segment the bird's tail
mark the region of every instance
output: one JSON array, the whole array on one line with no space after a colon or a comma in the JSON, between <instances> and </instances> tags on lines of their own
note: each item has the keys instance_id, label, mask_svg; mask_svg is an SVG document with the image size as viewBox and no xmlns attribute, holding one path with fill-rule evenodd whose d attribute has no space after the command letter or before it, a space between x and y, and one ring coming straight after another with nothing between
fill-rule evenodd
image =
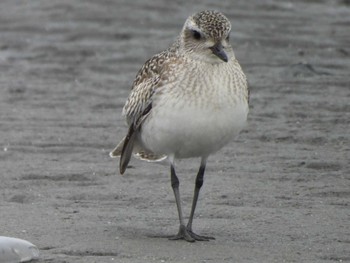
<instances>
[{"instance_id":1,"label":"bird's tail","mask_svg":"<svg viewBox=\"0 0 350 263\"><path fill-rule=\"evenodd\" d=\"M125 136L118 144L109 154L110 157L113 158L120 157L121 155L121 154L123 147L125 139Z\"/></svg>"},{"instance_id":2,"label":"bird's tail","mask_svg":"<svg viewBox=\"0 0 350 263\"><path fill-rule=\"evenodd\" d=\"M137 139L134 143L132 152L134 157L141 160L151 162L159 162L164 160L168 157L166 156L168 155L156 154L139 144ZM111 158L115 158L123 156L122 155L123 149L125 142L126 137L124 137L118 144L109 154ZM125 171L126 166L123 170Z\"/></svg>"}]
</instances>

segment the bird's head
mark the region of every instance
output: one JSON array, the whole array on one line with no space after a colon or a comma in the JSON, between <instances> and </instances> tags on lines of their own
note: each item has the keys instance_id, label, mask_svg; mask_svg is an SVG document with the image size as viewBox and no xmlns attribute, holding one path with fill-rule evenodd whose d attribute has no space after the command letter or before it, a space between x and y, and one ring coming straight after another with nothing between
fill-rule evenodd
<instances>
[{"instance_id":1,"label":"bird's head","mask_svg":"<svg viewBox=\"0 0 350 263\"><path fill-rule=\"evenodd\" d=\"M231 45L229 43L229 36L231 28L231 25L228 19L221 13L217 11L202 11L191 16L187 19L182 30L180 38L180 45L181 49L185 54L190 56L194 59L212 63L216 63L227 62L234 56Z\"/></svg>"}]
</instances>

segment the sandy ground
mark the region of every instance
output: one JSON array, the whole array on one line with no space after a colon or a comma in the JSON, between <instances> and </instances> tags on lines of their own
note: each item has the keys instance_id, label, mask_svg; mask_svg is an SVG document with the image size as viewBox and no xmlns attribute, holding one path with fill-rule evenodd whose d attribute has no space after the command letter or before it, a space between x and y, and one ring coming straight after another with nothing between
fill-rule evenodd
<instances>
[{"instance_id":1,"label":"sandy ground","mask_svg":"<svg viewBox=\"0 0 350 263\"><path fill-rule=\"evenodd\" d=\"M147 1L39 0L1 0L0 5L0 177L0 235L23 238L37 245L41 251L41 262L318 262L350 262L350 138L349 134L350 122L350 1L257 1L169 1L151 0ZM108 153L127 131L120 112L137 70L153 54L166 48L179 32L188 14L205 9L223 10L232 22L232 40L236 54L248 77L251 89L251 107L248 126L237 140L209 159L205 183L201 194L194 226L197 232L216 236L216 241L189 243L182 241L169 241L164 237L178 232L178 219L167 166L133 160L125 176L118 175L118 161L109 158ZM188 217L198 160L185 160L178 164L184 209Z\"/></svg>"}]
</instances>

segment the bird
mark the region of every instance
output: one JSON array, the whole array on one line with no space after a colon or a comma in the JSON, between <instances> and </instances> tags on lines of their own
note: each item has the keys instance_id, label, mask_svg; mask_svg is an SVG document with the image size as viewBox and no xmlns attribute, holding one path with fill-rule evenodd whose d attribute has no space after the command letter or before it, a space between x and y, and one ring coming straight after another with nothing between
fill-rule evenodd
<instances>
[{"instance_id":1,"label":"bird","mask_svg":"<svg viewBox=\"0 0 350 263\"><path fill-rule=\"evenodd\" d=\"M138 72L133 82L131 92L125 103L122 114L126 119L128 130L126 135L116 147L110 152L110 157L120 157L119 166L120 173L124 174L132 156L144 160L152 162L167 160L170 167L170 179L176 203L180 226L177 234L168 239L173 240L183 239L189 242L200 241L208 241L215 238L194 233L192 226L200 190L203 184L206 165L209 155L214 154L235 138L246 125L249 108L249 91L246 76L236 58L230 42L231 23L223 13L215 10L205 10L190 15L186 20L180 33L170 47L148 59ZM180 183L175 170L176 159L200 158L200 165L196 177L191 211L187 225L183 216L179 188Z\"/></svg>"}]
</instances>

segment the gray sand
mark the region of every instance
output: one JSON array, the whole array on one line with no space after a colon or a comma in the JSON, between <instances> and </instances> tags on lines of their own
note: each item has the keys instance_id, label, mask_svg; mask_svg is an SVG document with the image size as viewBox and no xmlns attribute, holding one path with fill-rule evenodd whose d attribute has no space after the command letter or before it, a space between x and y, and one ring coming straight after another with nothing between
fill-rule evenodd
<instances>
[{"instance_id":1,"label":"gray sand","mask_svg":"<svg viewBox=\"0 0 350 263\"><path fill-rule=\"evenodd\" d=\"M350 135L350 10L349 1L257 1L168 1L151 0L147 1L37 0L2 0L0 4L0 136L1 140L0 157L0 234L25 239L37 245L41 251L41 262L315 262L350 262ZM204 9L222 10L232 22L232 41L236 55L247 75L251 89L251 102L248 126L235 141L210 158L193 228L199 233L216 236L216 241L189 243L182 241L169 241L165 236L177 233L178 219L171 186L168 166L141 162L133 159L124 177L118 174L118 161L109 158L108 153L128 130L120 113L136 72L151 55L168 47L182 28L183 23L189 14ZM178 162L178 171L185 215L189 215L195 176L200 160L192 159Z\"/></svg>"}]
</instances>

